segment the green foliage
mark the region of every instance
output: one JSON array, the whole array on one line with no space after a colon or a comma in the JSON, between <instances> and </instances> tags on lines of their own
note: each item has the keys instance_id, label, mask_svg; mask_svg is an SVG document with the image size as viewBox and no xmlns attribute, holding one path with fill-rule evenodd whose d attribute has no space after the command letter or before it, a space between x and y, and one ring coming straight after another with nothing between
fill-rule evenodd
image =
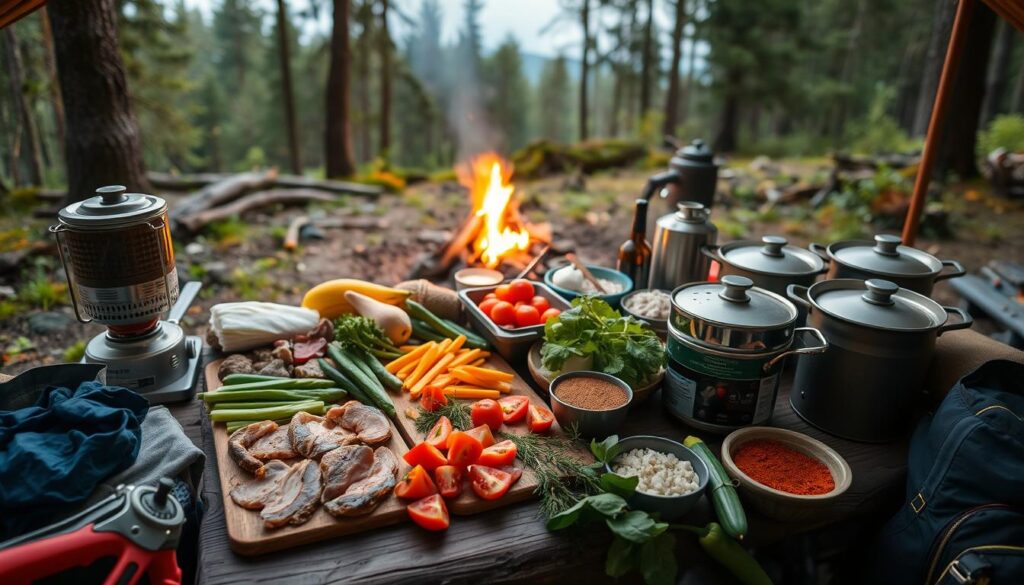
<instances>
[{"instance_id":1,"label":"green foliage","mask_svg":"<svg viewBox=\"0 0 1024 585\"><path fill-rule=\"evenodd\" d=\"M20 306L17 302L9 300L0 300L0 322L3 322L18 314L21 310Z\"/></svg>"},{"instance_id":2,"label":"green foliage","mask_svg":"<svg viewBox=\"0 0 1024 585\"><path fill-rule=\"evenodd\" d=\"M67 283L52 281L43 266L37 266L33 274L25 278L18 291L18 301L29 307L46 311L55 306L69 303L68 288Z\"/></svg>"},{"instance_id":3,"label":"green foliage","mask_svg":"<svg viewBox=\"0 0 1024 585\"><path fill-rule=\"evenodd\" d=\"M887 112L888 105L896 95L893 89L882 85L878 85L868 111L863 120L857 122L851 125L849 132L848 141L850 148L854 153L870 154L910 152L920 147L920 141L911 139L899 125Z\"/></svg>"},{"instance_id":4,"label":"green foliage","mask_svg":"<svg viewBox=\"0 0 1024 585\"><path fill-rule=\"evenodd\" d=\"M250 229L250 225L235 215L233 217L208 224L205 229L207 234L218 244L222 246L232 246L240 244L248 236Z\"/></svg>"},{"instance_id":5,"label":"green foliage","mask_svg":"<svg viewBox=\"0 0 1024 585\"><path fill-rule=\"evenodd\" d=\"M523 74L523 66L519 45L511 35L498 48L493 55L486 59L483 66L483 79L487 86L487 105L491 120L503 134L506 150L516 150L527 143L527 111L530 88Z\"/></svg>"},{"instance_id":6,"label":"green foliage","mask_svg":"<svg viewBox=\"0 0 1024 585\"><path fill-rule=\"evenodd\" d=\"M71 363L80 361L84 357L87 343L85 340L80 340L65 349L62 356L65 363Z\"/></svg>"},{"instance_id":7,"label":"green foliage","mask_svg":"<svg viewBox=\"0 0 1024 585\"><path fill-rule=\"evenodd\" d=\"M1010 152L1024 152L1024 115L1018 114L999 115L991 121L988 127L979 133L977 144L977 157L983 158L996 149L1003 148Z\"/></svg>"},{"instance_id":8,"label":"green foliage","mask_svg":"<svg viewBox=\"0 0 1024 585\"><path fill-rule=\"evenodd\" d=\"M278 262L275 258L269 257L260 259L247 266L239 265L230 273L230 283L233 290L242 300L260 300L269 301L277 298L278 292L275 286L275 279L268 272L277 266Z\"/></svg>"}]
</instances>

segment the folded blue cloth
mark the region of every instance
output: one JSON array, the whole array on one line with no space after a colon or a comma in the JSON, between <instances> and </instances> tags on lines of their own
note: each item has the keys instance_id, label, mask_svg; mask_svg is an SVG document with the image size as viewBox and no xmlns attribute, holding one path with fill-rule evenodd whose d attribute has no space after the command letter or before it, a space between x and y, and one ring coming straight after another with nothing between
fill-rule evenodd
<instances>
[{"instance_id":1,"label":"folded blue cloth","mask_svg":"<svg viewBox=\"0 0 1024 585\"><path fill-rule=\"evenodd\" d=\"M67 388L51 387L42 392L36 405L12 411L0 411L0 540L11 537L39 524L41 517L58 515L72 504L83 502L104 479L131 466L138 455L141 442L141 426L149 407L148 400L126 388L105 386L97 382L84 382L73 391Z\"/></svg>"}]
</instances>

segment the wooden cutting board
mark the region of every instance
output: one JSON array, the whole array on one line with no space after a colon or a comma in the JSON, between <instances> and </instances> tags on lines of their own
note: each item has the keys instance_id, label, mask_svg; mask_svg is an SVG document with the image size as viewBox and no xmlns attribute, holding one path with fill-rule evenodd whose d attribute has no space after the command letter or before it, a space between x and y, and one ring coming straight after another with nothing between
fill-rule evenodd
<instances>
[{"instance_id":1,"label":"wooden cutting board","mask_svg":"<svg viewBox=\"0 0 1024 585\"><path fill-rule=\"evenodd\" d=\"M213 423L214 442L223 498L223 505L228 538L232 550L241 555L255 555L280 550L330 538L353 534L405 521L408 517L405 508L405 503L392 495L387 498L368 516L340 519L330 515L321 506L307 522L301 525L270 529L264 528L258 511L245 509L235 504L229 496L230 489L241 479L248 476L247 472L241 470L228 454L228 434L224 423ZM401 458L408 449L398 429L392 423L392 436L388 446L400 459L399 481L410 468ZM221 385L217 372L221 359L207 365L205 371L207 391L216 391Z\"/></svg>"}]
</instances>

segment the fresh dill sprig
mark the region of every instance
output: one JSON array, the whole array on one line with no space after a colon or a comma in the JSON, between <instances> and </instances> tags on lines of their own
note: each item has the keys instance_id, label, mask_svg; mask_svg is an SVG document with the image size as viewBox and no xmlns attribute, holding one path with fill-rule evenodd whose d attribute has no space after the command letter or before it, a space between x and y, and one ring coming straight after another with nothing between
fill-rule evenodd
<instances>
[{"instance_id":1,"label":"fresh dill sprig","mask_svg":"<svg viewBox=\"0 0 1024 585\"><path fill-rule=\"evenodd\" d=\"M415 420L415 428L421 435L425 435L434 426L441 416L446 416L451 422L455 429L466 430L472 428L472 420L469 406L454 400L449 400L448 404L441 406L433 411L428 411L419 406L418 412L419 416Z\"/></svg>"},{"instance_id":2,"label":"fresh dill sprig","mask_svg":"<svg viewBox=\"0 0 1024 585\"><path fill-rule=\"evenodd\" d=\"M580 497L598 492L600 488L599 476L592 465L579 455L582 451L582 445L573 429L567 429L568 436L552 435L501 433L501 439L510 440L516 445L518 458L528 467L534 471L538 484L536 491L540 498L540 509L545 518L550 518L575 504Z\"/></svg>"}]
</instances>

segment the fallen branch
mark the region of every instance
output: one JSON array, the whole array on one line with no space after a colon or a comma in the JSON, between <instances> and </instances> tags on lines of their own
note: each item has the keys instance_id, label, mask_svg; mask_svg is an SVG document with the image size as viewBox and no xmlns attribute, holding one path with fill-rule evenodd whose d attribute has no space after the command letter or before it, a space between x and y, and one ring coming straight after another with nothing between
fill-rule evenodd
<instances>
[{"instance_id":1,"label":"fallen branch","mask_svg":"<svg viewBox=\"0 0 1024 585\"><path fill-rule=\"evenodd\" d=\"M212 222L227 219L233 216L239 216L248 211L274 204L286 204L307 203L311 201L334 201L337 197L332 194L310 189L274 189L246 195L231 203L178 218L178 224L183 228L191 232L195 232Z\"/></svg>"},{"instance_id":2,"label":"fallen branch","mask_svg":"<svg viewBox=\"0 0 1024 585\"><path fill-rule=\"evenodd\" d=\"M183 223L184 219L197 216L202 212L230 202L250 191L266 189L270 187L277 175L275 170L270 171L239 173L210 184L188 197L173 208L170 213L171 219L178 223Z\"/></svg>"},{"instance_id":3,"label":"fallen branch","mask_svg":"<svg viewBox=\"0 0 1024 585\"><path fill-rule=\"evenodd\" d=\"M284 188L310 188L334 193L373 196L379 195L382 191L380 187L347 181L329 180L323 180L297 175L277 175L267 187ZM214 183L220 182L238 175L227 173L203 173L183 175L177 175L159 172L148 172L147 177L154 188L167 191L189 191L203 188Z\"/></svg>"}]
</instances>

